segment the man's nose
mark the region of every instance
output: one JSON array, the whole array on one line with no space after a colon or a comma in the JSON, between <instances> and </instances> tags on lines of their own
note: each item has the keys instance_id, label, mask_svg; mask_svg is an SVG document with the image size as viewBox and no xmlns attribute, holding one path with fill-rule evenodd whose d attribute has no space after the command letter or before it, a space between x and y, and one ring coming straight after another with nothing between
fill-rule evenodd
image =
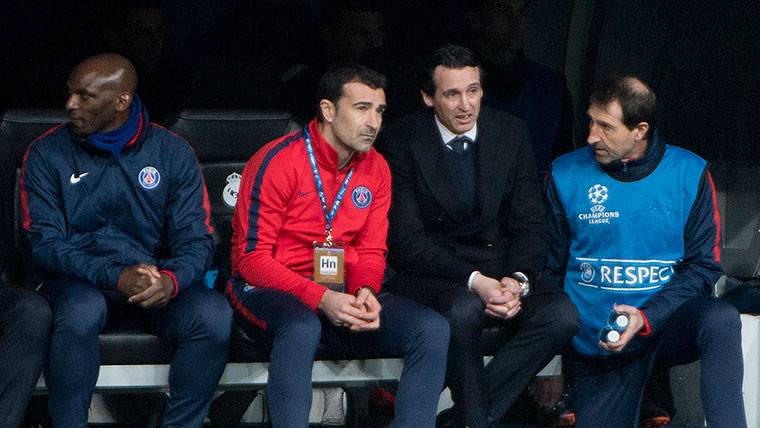
<instances>
[{"instance_id":1,"label":"man's nose","mask_svg":"<svg viewBox=\"0 0 760 428\"><path fill-rule=\"evenodd\" d=\"M76 95L75 94L71 94L68 98L65 105L66 110L72 110L78 107L78 100Z\"/></svg>"},{"instance_id":2,"label":"man's nose","mask_svg":"<svg viewBox=\"0 0 760 428\"><path fill-rule=\"evenodd\" d=\"M596 126L592 124L589 128L589 134L587 138L587 143L590 144L594 144L600 141L601 140L598 134L598 131Z\"/></svg>"},{"instance_id":3,"label":"man's nose","mask_svg":"<svg viewBox=\"0 0 760 428\"><path fill-rule=\"evenodd\" d=\"M366 124L373 129L378 129L380 126L382 121L382 117L379 113L373 112L371 112L367 120Z\"/></svg>"}]
</instances>

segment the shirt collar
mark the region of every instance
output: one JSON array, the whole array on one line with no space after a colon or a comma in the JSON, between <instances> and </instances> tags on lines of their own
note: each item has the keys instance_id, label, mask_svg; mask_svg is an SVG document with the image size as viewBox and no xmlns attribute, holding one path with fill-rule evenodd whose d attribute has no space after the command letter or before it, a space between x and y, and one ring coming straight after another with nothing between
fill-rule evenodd
<instances>
[{"instance_id":1,"label":"shirt collar","mask_svg":"<svg viewBox=\"0 0 760 428\"><path fill-rule=\"evenodd\" d=\"M477 123L468 131L463 134L454 134L443 125L438 118L437 115L434 115L435 121L438 129L442 138L444 145L448 144L451 140L461 135L469 138L473 143L476 139L477 133Z\"/></svg>"}]
</instances>

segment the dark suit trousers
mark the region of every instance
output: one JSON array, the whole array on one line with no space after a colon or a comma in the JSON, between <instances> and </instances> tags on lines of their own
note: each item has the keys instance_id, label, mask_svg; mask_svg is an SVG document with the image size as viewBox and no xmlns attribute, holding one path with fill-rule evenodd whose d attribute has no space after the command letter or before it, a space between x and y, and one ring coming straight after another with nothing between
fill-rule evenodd
<instances>
[{"instance_id":1,"label":"dark suit trousers","mask_svg":"<svg viewBox=\"0 0 760 428\"><path fill-rule=\"evenodd\" d=\"M636 350L610 356L605 360L588 359L578 354L571 353L564 363L572 389L572 403L577 415L576 428L610 427L615 428L631 428L639 426L639 410L645 384L652 367L671 367L700 360L700 392L707 426L717 428L741 428L747 426L742 396L742 386L743 364L741 342L741 324L738 311L728 303L710 297L700 296L689 300L679 307L651 340L643 337L635 338L640 348Z\"/></svg>"},{"instance_id":2,"label":"dark suit trousers","mask_svg":"<svg viewBox=\"0 0 760 428\"><path fill-rule=\"evenodd\" d=\"M487 426L490 420L500 420L535 375L557 354L563 351L578 328L578 317L576 309L567 296L560 292L531 295L525 299L521 312L511 320L496 320L486 316L484 312L485 306L477 294L469 291L463 284L453 286L421 302L433 308L446 317L450 324L451 334L446 381L451 391L460 425L474 428ZM404 293L427 281L445 281L440 278L419 277L400 274L392 278L385 288L390 291L409 295L414 298L415 291ZM486 326L499 329L494 343L481 343L481 332ZM489 351L494 351L494 358L484 367L482 355Z\"/></svg>"},{"instance_id":3,"label":"dark suit trousers","mask_svg":"<svg viewBox=\"0 0 760 428\"><path fill-rule=\"evenodd\" d=\"M52 315L48 304L44 298L32 291L0 284L0 427L17 427L21 425L27 406L40 375L47 347Z\"/></svg>"}]
</instances>

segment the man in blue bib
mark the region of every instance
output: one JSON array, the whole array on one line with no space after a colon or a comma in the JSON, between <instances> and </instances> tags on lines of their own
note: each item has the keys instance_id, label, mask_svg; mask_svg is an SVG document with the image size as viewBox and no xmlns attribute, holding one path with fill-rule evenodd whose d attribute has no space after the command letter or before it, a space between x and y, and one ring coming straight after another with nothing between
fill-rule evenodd
<instances>
[{"instance_id":1,"label":"man in blue bib","mask_svg":"<svg viewBox=\"0 0 760 428\"><path fill-rule=\"evenodd\" d=\"M581 326L573 341L573 350L565 365L570 381L578 427L639 427L639 405L649 372L654 364L669 367L700 359L702 402L709 427L746 427L741 391L742 381L741 325L738 312L730 305L710 297L711 285L720 277L720 235L716 192L705 160L688 151L662 143L653 126L656 100L653 91L640 79L628 76L602 81L590 97L588 145L554 161L547 194L552 209L553 243L543 280L562 285L579 310ZM628 327L611 340L599 334L607 326L611 310L628 315Z\"/></svg>"}]
</instances>

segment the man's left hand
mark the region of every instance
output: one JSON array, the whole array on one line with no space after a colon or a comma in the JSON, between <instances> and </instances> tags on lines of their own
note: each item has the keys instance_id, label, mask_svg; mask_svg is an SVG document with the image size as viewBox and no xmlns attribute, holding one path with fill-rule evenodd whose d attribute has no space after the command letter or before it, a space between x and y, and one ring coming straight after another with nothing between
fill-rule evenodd
<instances>
[{"instance_id":1,"label":"man's left hand","mask_svg":"<svg viewBox=\"0 0 760 428\"><path fill-rule=\"evenodd\" d=\"M129 298L129 302L140 306L145 309L162 307L168 304L174 291L174 283L171 277L164 273L161 273L159 278L152 282L150 286L142 292Z\"/></svg>"},{"instance_id":2,"label":"man's left hand","mask_svg":"<svg viewBox=\"0 0 760 428\"><path fill-rule=\"evenodd\" d=\"M626 305L615 305L613 309L617 312L628 314L629 322L627 329L621 334L620 340L614 343L610 343L602 341L599 342L599 346L603 349L610 352L621 352L625 347L638 333L644 326L644 321L643 317L638 309L632 306Z\"/></svg>"},{"instance_id":3,"label":"man's left hand","mask_svg":"<svg viewBox=\"0 0 760 428\"><path fill-rule=\"evenodd\" d=\"M352 331L362 331L375 330L380 327L380 314L381 306L372 290L368 287L361 287L356 293L357 298L354 304L356 308L360 309L362 313L361 319L366 322L359 324L353 324L348 328Z\"/></svg>"},{"instance_id":4,"label":"man's left hand","mask_svg":"<svg viewBox=\"0 0 760 428\"><path fill-rule=\"evenodd\" d=\"M487 315L497 318L505 319L509 319L517 315L521 308L521 292L519 284L513 278L505 277L499 281L499 285L501 293L499 296L492 298L487 302L485 311Z\"/></svg>"}]
</instances>

